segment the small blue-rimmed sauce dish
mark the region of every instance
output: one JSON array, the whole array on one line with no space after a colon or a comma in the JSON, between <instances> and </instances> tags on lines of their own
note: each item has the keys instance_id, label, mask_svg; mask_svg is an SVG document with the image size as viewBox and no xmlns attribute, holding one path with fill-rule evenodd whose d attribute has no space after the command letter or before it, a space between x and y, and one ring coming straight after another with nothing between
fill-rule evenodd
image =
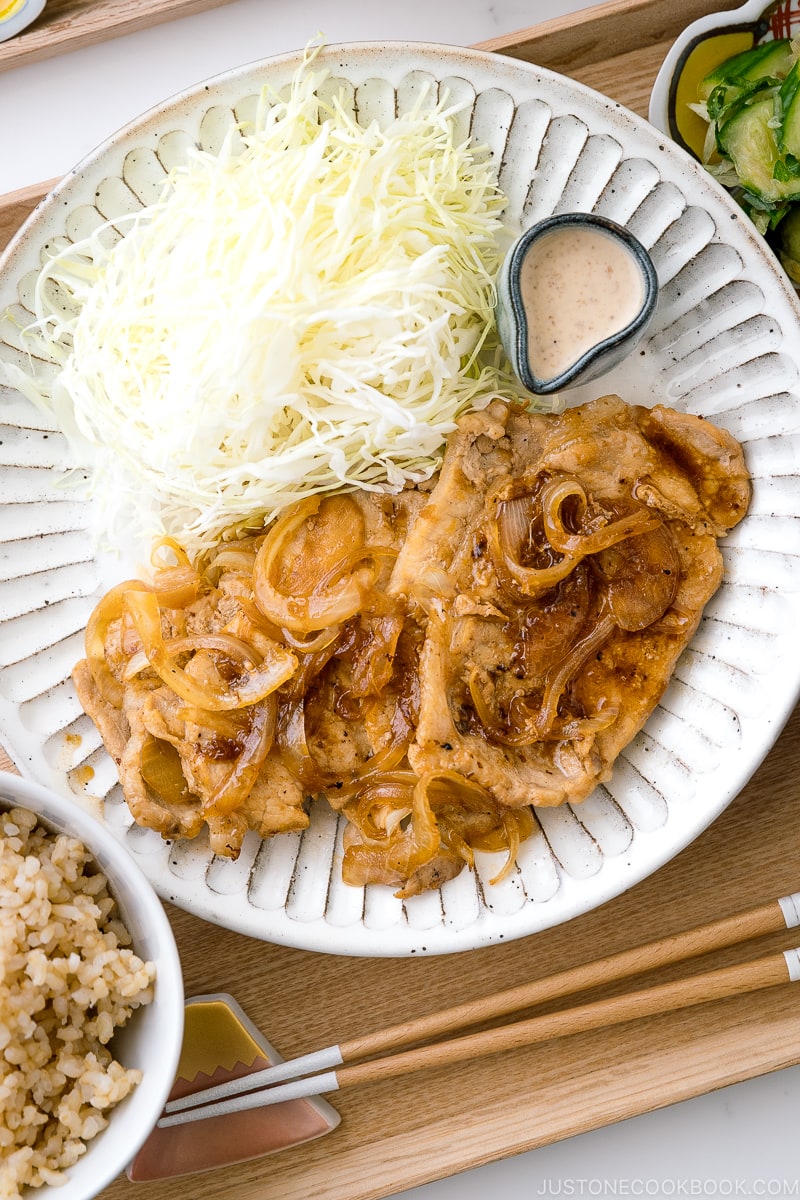
<instances>
[{"instance_id":1,"label":"small blue-rimmed sauce dish","mask_svg":"<svg viewBox=\"0 0 800 1200\"><path fill-rule=\"evenodd\" d=\"M526 230L511 246L499 274L496 319L500 338L513 368L526 389L535 394L551 394L595 379L613 368L634 349L651 322L658 296L658 280L651 258L638 239L622 226L594 214L564 213L544 220Z\"/></svg>"}]
</instances>

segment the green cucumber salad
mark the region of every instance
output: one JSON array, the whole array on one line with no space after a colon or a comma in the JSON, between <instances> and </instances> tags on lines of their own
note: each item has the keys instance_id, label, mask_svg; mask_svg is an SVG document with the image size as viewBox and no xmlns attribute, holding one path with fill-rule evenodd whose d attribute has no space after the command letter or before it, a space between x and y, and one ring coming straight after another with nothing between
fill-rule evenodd
<instances>
[{"instance_id":1,"label":"green cucumber salad","mask_svg":"<svg viewBox=\"0 0 800 1200\"><path fill-rule=\"evenodd\" d=\"M800 285L800 40L778 39L757 45L726 60L703 79L699 88L699 103L693 107L709 124L703 155L704 166L729 189L773 247L789 277Z\"/></svg>"}]
</instances>

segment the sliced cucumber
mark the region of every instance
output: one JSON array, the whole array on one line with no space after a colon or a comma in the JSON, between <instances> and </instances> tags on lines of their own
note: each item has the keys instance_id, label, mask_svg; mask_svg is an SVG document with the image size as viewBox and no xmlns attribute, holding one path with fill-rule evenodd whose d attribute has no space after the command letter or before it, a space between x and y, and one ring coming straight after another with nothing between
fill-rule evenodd
<instances>
[{"instance_id":1,"label":"sliced cucumber","mask_svg":"<svg viewBox=\"0 0 800 1200\"><path fill-rule=\"evenodd\" d=\"M706 141L702 159L715 175L724 181L743 209L776 252L785 271L800 293L800 46L787 39L778 39L735 54L706 75L697 92L705 104L706 116L716 141L718 159Z\"/></svg>"},{"instance_id":2,"label":"sliced cucumber","mask_svg":"<svg viewBox=\"0 0 800 1200\"><path fill-rule=\"evenodd\" d=\"M778 139L781 150L800 159L800 60L795 63L783 82L779 92L779 104L781 119Z\"/></svg>"},{"instance_id":3,"label":"sliced cucumber","mask_svg":"<svg viewBox=\"0 0 800 1200\"><path fill-rule=\"evenodd\" d=\"M800 178L788 177L777 168L781 177L776 178L776 164L784 163L773 126L776 108L774 92L767 91L733 106L727 119L718 129L717 138L720 151L732 162L742 187L760 200L772 204L800 197Z\"/></svg>"},{"instance_id":4,"label":"sliced cucumber","mask_svg":"<svg viewBox=\"0 0 800 1200\"><path fill-rule=\"evenodd\" d=\"M742 81L750 81L767 77L782 79L788 74L793 64L791 41L787 38L761 43L728 59L713 70L701 82L698 90L699 98L705 101L717 87L723 85L735 88Z\"/></svg>"},{"instance_id":5,"label":"sliced cucumber","mask_svg":"<svg viewBox=\"0 0 800 1200\"><path fill-rule=\"evenodd\" d=\"M756 80L741 80L736 83L727 83L718 85L711 94L706 102L708 118L718 128L745 103L750 104L760 94L768 93L775 97L780 86L780 82L770 77Z\"/></svg>"}]
</instances>

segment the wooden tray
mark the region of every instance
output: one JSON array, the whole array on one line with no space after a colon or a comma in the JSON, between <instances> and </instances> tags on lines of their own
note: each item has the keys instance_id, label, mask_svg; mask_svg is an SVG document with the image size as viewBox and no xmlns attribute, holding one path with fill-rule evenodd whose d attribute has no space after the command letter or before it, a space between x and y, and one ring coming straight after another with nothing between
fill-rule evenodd
<instances>
[{"instance_id":1,"label":"wooden tray","mask_svg":"<svg viewBox=\"0 0 800 1200\"><path fill-rule=\"evenodd\" d=\"M42 14L20 34L0 44L0 71L52 57L56 55L221 5L232 0L48 0Z\"/></svg>"},{"instance_id":2,"label":"wooden tray","mask_svg":"<svg viewBox=\"0 0 800 1200\"><path fill-rule=\"evenodd\" d=\"M800 1011L790 988L779 988L487 1060L333 1096L343 1124L322 1140L264 1159L170 1183L137 1185L144 1200L183 1200L189 1190L194 1200L215 1200L221 1189L233 1200L371 1200L770 1071L800 1062ZM506 945L444 958L384 960L327 957L261 943L214 927L176 909L169 909L181 953L187 993L230 991L282 1054L288 1056L565 967L796 890L800 840L795 781L800 769L800 706L767 758L735 802L691 847L649 879L597 910L558 928ZM723 7L729 0L690 0L678 13L656 0L617 1L483 46L567 72L644 114L653 78L673 38L701 11ZM43 184L0 201L0 243L47 189ZM130 1200L129 1184L120 1179L103 1193L105 1200ZM714 965L739 959L748 953L741 948L713 956ZM761 949L788 946L791 935L766 939ZM619 52L612 61L605 56L609 44Z\"/></svg>"}]
</instances>

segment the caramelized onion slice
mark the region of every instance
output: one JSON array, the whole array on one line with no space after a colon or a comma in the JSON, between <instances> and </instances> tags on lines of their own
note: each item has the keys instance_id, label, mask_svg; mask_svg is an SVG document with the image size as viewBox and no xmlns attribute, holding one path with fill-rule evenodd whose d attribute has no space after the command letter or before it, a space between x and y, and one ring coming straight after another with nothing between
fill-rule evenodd
<instances>
[{"instance_id":1,"label":"caramelized onion slice","mask_svg":"<svg viewBox=\"0 0 800 1200\"><path fill-rule=\"evenodd\" d=\"M609 521L590 531L570 531L565 526L562 513L564 504L570 499L578 500L578 521L585 514L587 505L586 491L577 479L557 477L545 484L541 494L542 518L544 531L551 546L562 555L578 555L583 558L593 555L628 538L645 533L662 525L660 514L642 505L613 521Z\"/></svg>"},{"instance_id":2,"label":"caramelized onion slice","mask_svg":"<svg viewBox=\"0 0 800 1200\"><path fill-rule=\"evenodd\" d=\"M457 806L472 812L487 812L499 811L499 806L490 792L476 781L469 779L456 770L441 768L424 774L419 779L418 786L424 793L433 811L439 811L445 806Z\"/></svg>"},{"instance_id":3,"label":"caramelized onion slice","mask_svg":"<svg viewBox=\"0 0 800 1200\"><path fill-rule=\"evenodd\" d=\"M506 851L507 855L504 865L496 875L490 879L490 884L494 885L507 878L516 863L521 843L530 837L536 827L536 820L529 805L521 808L507 809L503 812L499 825L486 834L479 834L472 840L473 849L494 852Z\"/></svg>"},{"instance_id":4,"label":"caramelized onion slice","mask_svg":"<svg viewBox=\"0 0 800 1200\"><path fill-rule=\"evenodd\" d=\"M304 697L300 696L296 701L281 705L276 732L276 745L284 765L311 794L321 793L328 782L310 752L306 738Z\"/></svg>"},{"instance_id":5,"label":"caramelized onion slice","mask_svg":"<svg viewBox=\"0 0 800 1200\"><path fill-rule=\"evenodd\" d=\"M550 589L566 578L580 561L581 555L565 554L547 566L535 567L525 565L520 558L527 540L534 511L534 500L532 496L505 497L497 492L491 499L485 531L489 553L500 578L514 587L527 597L535 597Z\"/></svg>"},{"instance_id":6,"label":"caramelized onion slice","mask_svg":"<svg viewBox=\"0 0 800 1200\"><path fill-rule=\"evenodd\" d=\"M253 787L272 746L276 729L278 705L274 692L249 710L249 727L244 739L242 751L224 780L202 806L203 814L227 814L237 810L243 804Z\"/></svg>"},{"instance_id":7,"label":"caramelized onion slice","mask_svg":"<svg viewBox=\"0 0 800 1200\"><path fill-rule=\"evenodd\" d=\"M124 604L133 621L150 665L166 685L188 704L213 711L238 709L262 700L291 678L297 666L296 657L283 647L275 644L272 653L256 666L249 650L246 658L238 657L236 677L224 683L198 682L176 663L162 636L161 619L158 598L153 592L131 591L125 595Z\"/></svg>"},{"instance_id":8,"label":"caramelized onion slice","mask_svg":"<svg viewBox=\"0 0 800 1200\"><path fill-rule=\"evenodd\" d=\"M169 570L180 569L188 571L194 574L194 569L186 551L177 540L167 535L163 535L154 542L151 554L151 562L157 570ZM161 561L165 551L175 559L174 564L168 564Z\"/></svg>"},{"instance_id":9,"label":"caramelized onion slice","mask_svg":"<svg viewBox=\"0 0 800 1200\"><path fill-rule=\"evenodd\" d=\"M172 657L184 652L192 653L201 649L218 651L233 661L260 663L263 656L251 645L229 633L189 635L165 640L164 647ZM130 658L122 676L127 681L151 666L146 652L143 648Z\"/></svg>"},{"instance_id":10,"label":"caramelized onion slice","mask_svg":"<svg viewBox=\"0 0 800 1200\"><path fill-rule=\"evenodd\" d=\"M549 733L555 721L560 698L569 681L590 657L597 652L608 639L616 627L616 623L612 614L604 614L589 633L576 643L559 668L548 677L546 684L542 704L536 719L536 725L540 738Z\"/></svg>"},{"instance_id":11,"label":"caramelized onion slice","mask_svg":"<svg viewBox=\"0 0 800 1200\"><path fill-rule=\"evenodd\" d=\"M374 566L355 567L373 554L364 544L364 520L355 502L346 496L322 498L312 497L294 506L271 527L256 557L253 577L255 601L264 616L278 627L302 636L343 623L361 610L368 589L374 578ZM314 533L300 536L307 521L318 515Z\"/></svg>"},{"instance_id":12,"label":"caramelized onion slice","mask_svg":"<svg viewBox=\"0 0 800 1200\"><path fill-rule=\"evenodd\" d=\"M535 735L529 738L522 734L520 740L509 727L505 729L501 727L499 716L493 710L486 697L485 688L485 680L479 667L473 666L468 679L468 689L473 706L483 729L493 740L508 745L523 745L535 739Z\"/></svg>"},{"instance_id":13,"label":"caramelized onion slice","mask_svg":"<svg viewBox=\"0 0 800 1200\"><path fill-rule=\"evenodd\" d=\"M426 788L430 807L438 818L442 840L472 865L473 851L506 852L506 861L500 871L490 882L494 884L506 877L515 864L521 842L530 836L537 824L530 806L510 809L500 805L485 787L453 770L439 770L422 777L418 786Z\"/></svg>"},{"instance_id":14,"label":"caramelized onion slice","mask_svg":"<svg viewBox=\"0 0 800 1200\"><path fill-rule=\"evenodd\" d=\"M395 770L382 773L362 787L357 797L347 806L345 811L365 842L384 844L395 832L400 823L412 813L413 794L418 778L412 770Z\"/></svg>"},{"instance_id":15,"label":"caramelized onion slice","mask_svg":"<svg viewBox=\"0 0 800 1200\"><path fill-rule=\"evenodd\" d=\"M606 588L608 605L617 623L621 628L631 632L644 629L662 617L672 604L677 594L681 573L681 562L672 534L666 526L661 525L655 529L605 550L594 560L594 569Z\"/></svg>"},{"instance_id":16,"label":"caramelized onion slice","mask_svg":"<svg viewBox=\"0 0 800 1200\"><path fill-rule=\"evenodd\" d=\"M619 718L619 707L607 705L602 701L595 714L588 716L569 716L554 719L546 732L542 733L537 720L541 704L533 705L529 696L521 694L512 699L510 707L513 728L519 731L517 735L512 735L505 744L518 746L531 744L538 741L578 741L594 737L598 733L610 728Z\"/></svg>"},{"instance_id":17,"label":"caramelized onion slice","mask_svg":"<svg viewBox=\"0 0 800 1200\"><path fill-rule=\"evenodd\" d=\"M84 637L84 641L87 663L95 684L105 701L117 708L121 708L124 700L124 689L122 683L118 681L110 669L106 657L105 648L106 638L111 624L122 616L126 586L134 586L130 583L120 585L110 590L95 607L88 619Z\"/></svg>"},{"instance_id":18,"label":"caramelized onion slice","mask_svg":"<svg viewBox=\"0 0 800 1200\"><path fill-rule=\"evenodd\" d=\"M280 629L280 634L287 646L302 654L313 654L325 649L335 641L340 631L340 626L332 626L323 629L311 637L303 638L297 637L288 629Z\"/></svg>"},{"instance_id":19,"label":"caramelized onion slice","mask_svg":"<svg viewBox=\"0 0 800 1200\"><path fill-rule=\"evenodd\" d=\"M212 735L230 742L236 742L241 739L242 731L241 710L221 711L213 712L191 706L185 706L178 709L175 715L179 720L198 727L197 731L192 731L198 738L205 735Z\"/></svg>"},{"instance_id":20,"label":"caramelized onion slice","mask_svg":"<svg viewBox=\"0 0 800 1200\"><path fill-rule=\"evenodd\" d=\"M410 814L407 823L397 826L393 834L385 839L356 842L346 846L343 862L343 877L346 882L377 882L377 872L381 871L386 882L404 883L423 865L433 859L440 847L441 840L437 822L428 800L423 780L419 780L412 789Z\"/></svg>"},{"instance_id":21,"label":"caramelized onion slice","mask_svg":"<svg viewBox=\"0 0 800 1200\"><path fill-rule=\"evenodd\" d=\"M164 803L171 806L186 803L197 798L191 793L183 771L180 755L172 743L148 734L142 745L140 760L140 771L142 779L149 789Z\"/></svg>"},{"instance_id":22,"label":"caramelized onion slice","mask_svg":"<svg viewBox=\"0 0 800 1200\"><path fill-rule=\"evenodd\" d=\"M536 715L521 712L525 707L526 696L518 694L512 698L509 708L509 721L503 722L487 700L479 668L473 667L468 680L468 688L473 706L484 733L491 742L508 747L521 748L542 740ZM518 719L522 713L523 720Z\"/></svg>"},{"instance_id":23,"label":"caramelized onion slice","mask_svg":"<svg viewBox=\"0 0 800 1200\"><path fill-rule=\"evenodd\" d=\"M576 477L557 475L544 484L540 497L542 518L544 531L551 546L562 553L569 553L572 548L565 545L576 531L580 529L586 514L588 503L586 491L582 483ZM567 530L564 523L564 509L569 500L573 502L570 524L577 528L571 531Z\"/></svg>"},{"instance_id":24,"label":"caramelized onion slice","mask_svg":"<svg viewBox=\"0 0 800 1200\"><path fill-rule=\"evenodd\" d=\"M123 617L126 607L126 598L139 594L150 595L156 608L182 608L193 602L199 591L200 579L192 572L190 577L182 568L175 568L181 572L179 579L171 575L163 587L135 579L122 582L109 590L96 605L88 620L84 637L87 663L95 684L106 702L121 709L124 694L122 685L114 675L109 666L105 652L106 640L111 624Z\"/></svg>"},{"instance_id":25,"label":"caramelized onion slice","mask_svg":"<svg viewBox=\"0 0 800 1200\"><path fill-rule=\"evenodd\" d=\"M243 576L249 579L252 575L257 553L256 546L251 542L241 545L235 543L225 544L210 557L203 572L215 584L224 572Z\"/></svg>"}]
</instances>

